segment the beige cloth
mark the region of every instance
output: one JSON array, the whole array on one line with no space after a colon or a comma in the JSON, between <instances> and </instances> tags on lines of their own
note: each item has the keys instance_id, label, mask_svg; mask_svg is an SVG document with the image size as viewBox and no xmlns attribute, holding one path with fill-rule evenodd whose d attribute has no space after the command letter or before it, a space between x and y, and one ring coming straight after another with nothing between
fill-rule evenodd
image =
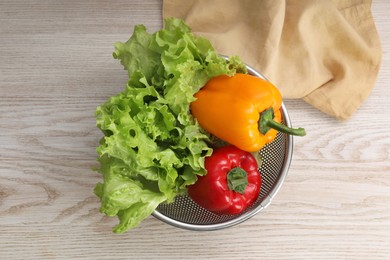
<instances>
[{"instance_id":1,"label":"beige cloth","mask_svg":"<svg viewBox=\"0 0 390 260\"><path fill-rule=\"evenodd\" d=\"M284 98L301 98L322 111L339 119L347 119L353 114L369 95L375 83L381 60L381 46L371 12L371 0L230 0L163 0L163 18L172 17L183 18L196 34L208 38L219 53L227 55L239 55L243 61L252 66L264 75L279 88Z\"/></svg>"}]
</instances>

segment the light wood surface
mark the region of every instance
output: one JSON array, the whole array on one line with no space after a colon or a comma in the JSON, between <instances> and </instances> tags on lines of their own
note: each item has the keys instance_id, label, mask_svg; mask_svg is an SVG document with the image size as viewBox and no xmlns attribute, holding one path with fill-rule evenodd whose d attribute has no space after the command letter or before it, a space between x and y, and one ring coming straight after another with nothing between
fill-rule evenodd
<instances>
[{"instance_id":1,"label":"light wood surface","mask_svg":"<svg viewBox=\"0 0 390 260\"><path fill-rule=\"evenodd\" d=\"M117 222L117 218L108 218L98 212L99 202L92 192L95 184L102 177L90 169L97 165L95 149L101 134L95 126L94 112L96 107L124 87L127 77L120 64L111 57L114 42L127 40L135 24L143 23L153 32L161 27L161 0L70 1L38 0L28 1L0 0L0 259L271 259L390 259L390 120L388 111L390 107L390 1L373 1L373 11L383 46L383 61L376 85L370 97L353 117L345 122L339 122L325 115L299 100L285 100L293 125L306 127L308 134L305 138L295 138L293 161L286 181L272 203L264 212L237 226L225 230L209 232L191 232L172 227L150 216L137 228L121 235L111 234L111 229Z\"/></svg>"}]
</instances>

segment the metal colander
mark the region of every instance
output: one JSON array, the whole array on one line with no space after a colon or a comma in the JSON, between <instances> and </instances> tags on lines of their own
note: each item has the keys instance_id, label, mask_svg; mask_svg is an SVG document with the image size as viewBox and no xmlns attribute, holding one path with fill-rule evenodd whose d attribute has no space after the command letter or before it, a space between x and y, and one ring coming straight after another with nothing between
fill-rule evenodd
<instances>
[{"instance_id":1,"label":"metal colander","mask_svg":"<svg viewBox=\"0 0 390 260\"><path fill-rule=\"evenodd\" d=\"M158 208L154 211L153 216L169 224L180 228L192 230L207 231L222 229L241 223L250 218L267 207L271 202L283 183L289 168L292 156L293 141L292 136L279 132L275 140L259 151L262 162L259 171L262 177L262 184L260 193L257 199L253 205L240 214L236 215L230 215L216 214L209 211L196 204L190 197L186 195L178 196L173 203L165 204L160 204ZM290 127L292 126L284 104L283 103L281 108L282 116L282 123ZM265 79L266 78L249 66L247 66L249 74Z\"/></svg>"}]
</instances>

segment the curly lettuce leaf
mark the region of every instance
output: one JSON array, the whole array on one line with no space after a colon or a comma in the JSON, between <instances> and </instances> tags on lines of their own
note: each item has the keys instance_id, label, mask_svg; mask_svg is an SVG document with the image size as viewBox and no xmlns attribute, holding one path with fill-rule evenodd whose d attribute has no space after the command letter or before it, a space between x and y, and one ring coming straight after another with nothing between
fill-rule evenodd
<instances>
[{"instance_id":1,"label":"curly lettuce leaf","mask_svg":"<svg viewBox=\"0 0 390 260\"><path fill-rule=\"evenodd\" d=\"M112 97L108 101L97 108L96 113L97 126L104 134L97 149L100 166L98 170L103 176L103 183L98 183L95 188L95 193L101 200L100 211L110 216L117 216L120 223L112 230L118 234L135 227L155 210L159 204L172 202L177 195L185 193L187 186L192 184L197 180L197 176L206 174L204 163L205 157L211 155L212 150L208 147L209 137L200 127L190 112L190 104L194 99L194 94L211 78L222 74L233 75L238 71L245 71L245 66L236 58L230 62L219 56L207 39L194 36L188 26L181 19L165 19L165 27L151 35L142 24L135 26L133 34L127 42L115 44L114 58L119 60L128 73L129 79L124 91Z\"/></svg>"}]
</instances>

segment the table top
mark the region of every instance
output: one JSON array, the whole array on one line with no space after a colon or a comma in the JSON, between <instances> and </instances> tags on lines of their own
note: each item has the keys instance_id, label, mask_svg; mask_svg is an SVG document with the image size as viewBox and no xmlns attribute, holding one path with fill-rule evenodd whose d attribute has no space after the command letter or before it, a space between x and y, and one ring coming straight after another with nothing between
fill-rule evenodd
<instances>
[{"instance_id":1,"label":"table top","mask_svg":"<svg viewBox=\"0 0 390 260\"><path fill-rule=\"evenodd\" d=\"M390 22L389 18L390 2L383 0L373 2L373 12L382 42L383 54L382 66L372 93L364 104L348 121L340 122L318 111L301 100L285 100L293 125L306 127L308 135L304 138L295 138L293 159L286 181L270 206L264 211L240 225L219 231L205 232L187 231L167 225L151 216L138 227L124 234L113 234L110 229L117 223L117 219L104 216L98 210L100 203L91 190L102 177L91 169L97 165L95 149L102 135L95 125L94 111L98 105L123 89L128 76L118 62L112 58L113 43L127 40L135 24L145 24L151 32L161 28L161 0L113 1L16 1L6 0L0 2L0 255L1 259L183 259L305 259L377 259L390 257L390 125L388 112L390 97Z\"/></svg>"}]
</instances>

